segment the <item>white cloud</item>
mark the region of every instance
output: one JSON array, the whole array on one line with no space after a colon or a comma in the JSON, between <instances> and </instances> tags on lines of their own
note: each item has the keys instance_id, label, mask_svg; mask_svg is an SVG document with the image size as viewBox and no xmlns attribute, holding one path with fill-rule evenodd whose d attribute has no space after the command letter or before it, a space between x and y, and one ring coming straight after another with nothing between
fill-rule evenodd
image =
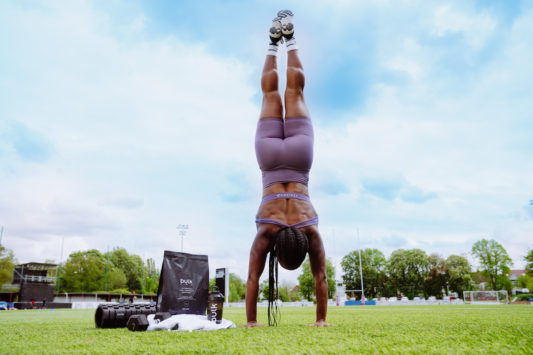
<instances>
[{"instance_id":1,"label":"white cloud","mask_svg":"<svg viewBox=\"0 0 533 355\"><path fill-rule=\"evenodd\" d=\"M459 49L439 44L439 48L420 43L426 41L424 30L433 25L420 17L397 33L398 21L382 27L378 51L378 67L407 73L409 79L401 82L375 82L367 108L362 114L359 107L351 114L345 113L348 124L322 128L317 132L315 174L334 174L349 182L351 193L337 196L332 203L321 197L317 205L326 210L322 219L353 226L364 226L368 247L378 246L386 251L391 249L385 245L381 246L375 240L387 240L393 236L405 238L408 247L419 247L430 253L457 254L468 253L473 243L482 238L500 239L518 266L525 251L531 244L531 225L513 216L530 197L533 186L533 162L528 157L532 148L524 132L532 132L529 115L533 94L532 86L526 79L531 68L526 62L531 58L531 27L526 25L532 19L529 11L515 22L511 33L497 33L503 40L493 53L477 63L477 67L463 75L453 70L442 70L443 61ZM437 11L435 36L461 32L474 51L485 45L495 30L495 20L485 13L472 14L470 10L451 7ZM360 181L370 175L379 178L400 177L414 187L437 196L423 204L406 203L397 198L392 200L364 197ZM421 13L432 13L432 8L421 8ZM448 23L445 16L455 18Z\"/></svg>"},{"instance_id":2,"label":"white cloud","mask_svg":"<svg viewBox=\"0 0 533 355\"><path fill-rule=\"evenodd\" d=\"M12 56L6 60L17 69L2 74L11 84L9 91L2 88L4 99L10 103L3 110L4 117L29 127L54 144L55 154L47 163L30 165L12 155L2 155L2 165L10 167L11 174L2 177L0 212L6 231L4 242L15 249L21 261L42 260L44 244L57 246L64 235L66 253L79 249L123 246L132 252L148 252L150 256L160 260L163 249L179 249L175 227L178 223L187 222L194 226L186 244L188 250L214 254L216 249L223 250L221 242L207 243L212 238L232 238L229 230L208 225L224 220L216 206L220 205L218 194L222 181L220 173L229 168L243 176L242 180L257 178L253 149L253 135L258 109L250 100L258 88L248 85L251 68L234 59L213 57L202 45L185 44L175 37L133 41L115 31L113 20L85 2L53 5L46 8L23 9L12 5L3 17L2 33L10 33L4 47ZM133 19L128 30L142 33L144 18L140 15ZM222 264L231 259L218 254ZM26 76L22 81L17 79L23 71ZM247 235L247 249L252 236ZM253 219L248 223L253 231Z\"/></svg>"},{"instance_id":3,"label":"white cloud","mask_svg":"<svg viewBox=\"0 0 533 355\"><path fill-rule=\"evenodd\" d=\"M434 15L434 26L431 32L433 35L441 37L450 34L460 34L464 36L466 41L472 48L477 49L482 48L494 30L497 22L486 12L477 13L473 11L463 11L453 8L452 5L444 5L437 8Z\"/></svg>"},{"instance_id":4,"label":"white cloud","mask_svg":"<svg viewBox=\"0 0 533 355\"><path fill-rule=\"evenodd\" d=\"M7 122L18 122L54 147L46 161L23 162L8 141L0 142L0 221L6 228L3 242L14 249L20 261L58 259L61 237L65 237L65 258L70 251L119 245L135 253L160 260L164 249L179 250L182 244L175 228L180 222L192 225L184 242L186 251L209 254L211 267L229 266L231 271L246 277L248 253L255 231L253 220L260 197L260 177L253 150L253 136L258 110L256 99L259 88L254 77L261 63L252 68L250 58L216 57L205 44L185 42L179 36L147 36L151 22L138 8L119 18L86 2L60 2L26 8L4 3L0 12L0 37L3 44L0 74L0 116ZM306 29L320 28L319 40L305 33L298 36L311 83L322 64L317 60L342 51L351 62L353 45L366 35L365 31L354 33L353 23L361 21L377 27L372 71L398 74L399 80L385 81L371 75L371 89L364 107L341 113L344 124L332 124L328 117L313 116L316 131L315 160L310 183L312 198L319 213L327 253L337 263L343 255L359 246L378 248L388 255L400 245L446 254L468 252L474 240L492 236L502 242L516 262L530 243L531 225L521 207L532 198L533 162L530 157L533 147L529 142L531 102L531 13L526 11L507 33L498 32L502 46L470 68L473 59L498 30L494 16L455 4L438 8L419 3L397 5L384 1L376 5L342 2L331 6L326 1L298 18ZM401 181L400 192L388 200L364 193L362 181L369 177L387 180L393 177ZM428 45L428 35L434 39L458 35L469 47L467 64L457 70L446 62L461 55L444 43ZM295 282L298 272L282 272L281 277ZM264 46L252 42L253 51L264 51ZM355 239L356 226L361 230L361 245ZM426 193L436 197L422 202Z\"/></svg>"},{"instance_id":5,"label":"white cloud","mask_svg":"<svg viewBox=\"0 0 533 355\"><path fill-rule=\"evenodd\" d=\"M421 80L428 69L426 66L428 65L427 60L424 56L423 50L414 38L409 38L402 41L401 48L397 49L393 55L384 63L385 68L396 71L405 72L409 75L411 79L417 81Z\"/></svg>"}]
</instances>

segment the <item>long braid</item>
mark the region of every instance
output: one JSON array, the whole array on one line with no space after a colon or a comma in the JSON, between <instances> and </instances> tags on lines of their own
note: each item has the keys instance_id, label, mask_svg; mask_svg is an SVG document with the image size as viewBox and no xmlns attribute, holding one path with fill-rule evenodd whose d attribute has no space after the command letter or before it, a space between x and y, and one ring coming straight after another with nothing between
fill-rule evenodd
<instances>
[{"instance_id":1,"label":"long braid","mask_svg":"<svg viewBox=\"0 0 533 355\"><path fill-rule=\"evenodd\" d=\"M279 297L278 276L278 268L279 264L288 270L294 270L298 268L305 259L308 249L308 243L307 236L299 230L291 227L286 227L279 230L274 237L271 245L269 259L269 284L268 307L268 316L269 326L277 326L281 317L281 313L278 304Z\"/></svg>"},{"instance_id":2,"label":"long braid","mask_svg":"<svg viewBox=\"0 0 533 355\"><path fill-rule=\"evenodd\" d=\"M278 278L278 262L276 254L276 238L274 238L273 244L272 244L269 257L269 285L268 308L268 318L269 326L277 326L281 316L277 300L279 299Z\"/></svg>"}]
</instances>

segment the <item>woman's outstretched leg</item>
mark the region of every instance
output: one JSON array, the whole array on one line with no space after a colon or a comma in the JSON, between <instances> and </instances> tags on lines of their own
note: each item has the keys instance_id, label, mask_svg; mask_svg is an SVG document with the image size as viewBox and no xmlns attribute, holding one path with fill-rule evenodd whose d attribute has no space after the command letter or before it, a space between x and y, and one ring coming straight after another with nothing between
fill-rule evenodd
<instances>
[{"instance_id":1,"label":"woman's outstretched leg","mask_svg":"<svg viewBox=\"0 0 533 355\"><path fill-rule=\"evenodd\" d=\"M283 118L283 110L281 96L279 92L278 83L277 58L278 43L281 38L281 25L276 18L273 22L270 32L270 37L271 43L268 49L263 69L261 81L261 87L263 94L262 106L260 116L260 118Z\"/></svg>"},{"instance_id":2,"label":"woman's outstretched leg","mask_svg":"<svg viewBox=\"0 0 533 355\"><path fill-rule=\"evenodd\" d=\"M298 55L298 49L288 51L287 76L287 85L285 93L285 118L296 117L310 117L309 111L305 103L303 91L305 83L305 78L303 68Z\"/></svg>"},{"instance_id":3,"label":"woman's outstretched leg","mask_svg":"<svg viewBox=\"0 0 533 355\"><path fill-rule=\"evenodd\" d=\"M277 17L273 22L270 32L270 38L271 42L269 46L264 65L261 81L261 87L263 94L263 99L261 112L256 135L256 151L259 163L261 167L261 157L270 154L277 154L271 151L272 147L261 142L266 136L271 143L273 137L279 138L280 142L283 138L283 110L281 97L278 87L277 57L278 47L278 42L282 39L281 29L281 25ZM257 304L259 284L259 280L264 268L267 255L270 249L271 237L275 232L273 225L263 225L258 228L258 231L250 252L248 275L246 290L246 308L247 322L246 327L264 326L257 323ZM263 118L279 118L272 127L270 120L260 120Z\"/></svg>"},{"instance_id":4,"label":"woman's outstretched leg","mask_svg":"<svg viewBox=\"0 0 533 355\"><path fill-rule=\"evenodd\" d=\"M287 82L285 94L285 118L296 117L309 117L309 112L305 102L303 93L305 82L305 77L302 64L299 58L296 44L296 40L294 36L294 27L292 22L293 14L289 11L285 10L285 17L281 18L282 28L282 32L286 42L288 62L287 63Z\"/></svg>"}]
</instances>

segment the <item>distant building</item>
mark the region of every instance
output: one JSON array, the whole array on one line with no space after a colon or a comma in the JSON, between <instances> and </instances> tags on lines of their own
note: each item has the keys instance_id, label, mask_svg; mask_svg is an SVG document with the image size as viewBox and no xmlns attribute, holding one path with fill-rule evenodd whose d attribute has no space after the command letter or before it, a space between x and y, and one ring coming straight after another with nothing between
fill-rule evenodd
<instances>
[{"instance_id":1,"label":"distant building","mask_svg":"<svg viewBox=\"0 0 533 355\"><path fill-rule=\"evenodd\" d=\"M56 276L48 276L53 272L48 272L57 269L57 264L31 262L29 263L16 265L14 269L13 280L13 284L20 284L19 302L31 302L33 304L39 301L43 307L47 303L53 302L54 298L54 285L56 280Z\"/></svg>"},{"instance_id":2,"label":"distant building","mask_svg":"<svg viewBox=\"0 0 533 355\"><path fill-rule=\"evenodd\" d=\"M56 270L58 265L56 264L31 262L29 263L16 265L14 269L13 278L13 284L22 284L23 282L36 283L41 283L50 284L55 283L57 277L53 276L49 276L49 270Z\"/></svg>"},{"instance_id":3,"label":"distant building","mask_svg":"<svg viewBox=\"0 0 533 355\"><path fill-rule=\"evenodd\" d=\"M335 299L336 305L341 306L339 305L344 305L347 299L346 294L345 286L342 280L336 280L336 287L334 299Z\"/></svg>"}]
</instances>

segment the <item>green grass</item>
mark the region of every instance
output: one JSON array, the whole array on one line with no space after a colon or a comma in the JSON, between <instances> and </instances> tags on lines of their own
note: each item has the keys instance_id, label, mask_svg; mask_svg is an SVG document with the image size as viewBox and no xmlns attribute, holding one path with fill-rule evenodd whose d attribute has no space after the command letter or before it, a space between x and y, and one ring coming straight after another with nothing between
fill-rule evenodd
<instances>
[{"instance_id":1,"label":"green grass","mask_svg":"<svg viewBox=\"0 0 533 355\"><path fill-rule=\"evenodd\" d=\"M358 353L509 353L520 354L533 353L533 305L474 306L453 306L329 307L328 320L333 326L329 328L313 328L306 326L314 321L314 308L282 308L281 326L275 327L247 329L243 328L206 332L130 332L126 329L95 329L94 324L94 310L51 310L5 311L0 312L0 353L13 354L40 353L204 353L283 353L287 354ZM224 318L231 319L239 326L245 323L244 308L225 308ZM259 322L266 322L266 308L259 308Z\"/></svg>"}]
</instances>

